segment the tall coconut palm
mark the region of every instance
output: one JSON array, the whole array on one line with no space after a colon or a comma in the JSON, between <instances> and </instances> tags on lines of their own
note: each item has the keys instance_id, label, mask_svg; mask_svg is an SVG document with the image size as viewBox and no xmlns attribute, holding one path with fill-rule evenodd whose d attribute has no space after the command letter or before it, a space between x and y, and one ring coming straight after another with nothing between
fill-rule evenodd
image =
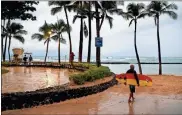
<instances>
[{"instance_id":1,"label":"tall coconut palm","mask_svg":"<svg viewBox=\"0 0 182 115\"><path fill-rule=\"evenodd\" d=\"M44 25L39 28L39 32L43 33L42 34L38 33L36 33L32 35L32 39L38 39L38 41L40 41L45 40L44 44L47 43L46 52L44 62L46 62L48 51L49 44L52 32L51 29L51 25L49 24L47 24L46 20L44 24Z\"/></svg>"},{"instance_id":2,"label":"tall coconut palm","mask_svg":"<svg viewBox=\"0 0 182 115\"><path fill-rule=\"evenodd\" d=\"M65 21L61 19L59 20L54 24L51 24L51 27L54 35L51 37L53 40L58 41L58 63L60 63L60 43L61 43L65 44L66 42L67 41L63 38L62 33L69 31L71 31L71 27L70 27L64 22Z\"/></svg>"},{"instance_id":3,"label":"tall coconut palm","mask_svg":"<svg viewBox=\"0 0 182 115\"><path fill-rule=\"evenodd\" d=\"M87 12L88 16L88 26L89 30L87 31L89 31L89 35L88 46L88 52L87 59L87 63L90 63L91 53L91 46L92 34L91 36L92 32L92 28L91 30L92 26L91 28L92 13L91 9L92 7L91 1L87 1L89 2L88 5L88 14Z\"/></svg>"},{"instance_id":4,"label":"tall coconut palm","mask_svg":"<svg viewBox=\"0 0 182 115\"><path fill-rule=\"evenodd\" d=\"M84 21L84 20L87 16L87 12L85 10L86 6L85 8L86 4L83 3L83 1L79 1L77 4L77 2L73 3L74 8L75 6L75 10L77 13L73 18L73 23L75 23L76 19L80 19L80 36L79 47L79 51L78 62L82 62L82 57L83 43L83 36L84 34L86 38L88 35L88 30L86 25Z\"/></svg>"},{"instance_id":5,"label":"tall coconut palm","mask_svg":"<svg viewBox=\"0 0 182 115\"><path fill-rule=\"evenodd\" d=\"M131 3L129 4L128 4L127 8L127 12L125 13L122 12L121 15L126 19L130 20L129 25L130 26L134 21L134 28L135 26L134 33L134 44L136 56L138 64L139 69L139 73L142 74L142 70L139 57L137 48L136 39L137 24L137 20L141 18L143 18L148 14L144 11L145 5L142 3L137 3L139 4Z\"/></svg>"},{"instance_id":6,"label":"tall coconut palm","mask_svg":"<svg viewBox=\"0 0 182 115\"><path fill-rule=\"evenodd\" d=\"M8 36L3 33L2 36L3 37L5 37L5 42L3 54L3 61L5 61L6 57L6 52L7 44ZM10 19L8 19L8 21L6 25L6 29L10 24ZM5 30L5 27L4 28Z\"/></svg>"},{"instance_id":7,"label":"tall coconut palm","mask_svg":"<svg viewBox=\"0 0 182 115\"><path fill-rule=\"evenodd\" d=\"M2 29L1 34L1 59L3 59L3 50L4 52L3 48L4 44L3 45L4 39L5 35L4 37L4 33L5 29L4 31L5 25L5 19L2 19L1 22L2 26L1 24L1 31Z\"/></svg>"},{"instance_id":8,"label":"tall coconut palm","mask_svg":"<svg viewBox=\"0 0 182 115\"><path fill-rule=\"evenodd\" d=\"M147 10L149 14L149 16L154 17L155 24L157 27L157 35L158 47L158 51L159 67L159 75L163 74L162 73L161 55L160 39L159 32L159 18L161 15L165 15L165 14L169 16L173 19L177 19L177 14L173 11L171 10L176 10L178 9L177 5L173 4L168 4L168 2L166 1L153 1L147 6Z\"/></svg>"},{"instance_id":9,"label":"tall coconut palm","mask_svg":"<svg viewBox=\"0 0 182 115\"><path fill-rule=\"evenodd\" d=\"M49 6L54 6L51 10L51 14L53 15L57 14L57 13L62 11L63 8L66 16L67 24L69 26L70 26L68 16L67 10L70 11L71 7L69 7L69 4L72 2L70 1L50 1L48 2ZM70 55L72 51L72 47L71 36L70 31L66 32L68 33L69 39L69 44L70 48L69 53L69 63L71 60L70 59Z\"/></svg>"},{"instance_id":10,"label":"tall coconut palm","mask_svg":"<svg viewBox=\"0 0 182 115\"><path fill-rule=\"evenodd\" d=\"M8 48L9 60L10 62L10 53L11 39L13 38L20 41L22 43L24 43L25 40L23 36L21 35L26 35L27 33L27 31L22 29L25 27L23 26L19 23L13 23L15 22L11 23L7 28L4 28L5 32L5 35L9 37L9 43Z\"/></svg>"},{"instance_id":11,"label":"tall coconut palm","mask_svg":"<svg viewBox=\"0 0 182 115\"><path fill-rule=\"evenodd\" d=\"M75 12L77 12L77 15L74 16L74 18L79 18L83 17L84 18L88 17L88 29L90 30L85 30L84 33L85 31L87 35L87 31L88 31L89 35L88 33L89 37L88 44L88 51L87 62L90 63L91 51L91 33L92 35L91 26L91 21L93 18L92 14L94 13L91 10L93 3L93 1L76 1L72 3L73 4L69 6L73 8L70 8ZM82 46L81 48L82 44L81 46L82 42L81 43L82 39L81 37L80 40L81 38L80 43L79 52L82 52ZM79 53L79 58L80 56L79 60L83 60L81 59L82 57L82 53ZM84 29L80 30L80 34L81 34L80 37L83 36L83 32L82 33L81 31L84 31L83 30ZM83 25L83 19L79 20L81 21L81 25ZM86 25L84 23L84 28L87 29ZM82 4L82 9L81 7Z\"/></svg>"},{"instance_id":12,"label":"tall coconut palm","mask_svg":"<svg viewBox=\"0 0 182 115\"><path fill-rule=\"evenodd\" d=\"M122 10L117 8L117 2L115 1L94 1L95 11L94 16L96 19L96 25L97 37L100 37L100 32L104 19L107 19L109 23L110 27L111 29L113 24L112 23L113 18L112 17L108 15L108 13L112 14L121 12ZM101 65L100 60L100 47L96 47L96 61L98 68ZM102 13L102 15L101 16L98 14ZM100 24L100 19L102 19L101 22Z\"/></svg>"}]
</instances>

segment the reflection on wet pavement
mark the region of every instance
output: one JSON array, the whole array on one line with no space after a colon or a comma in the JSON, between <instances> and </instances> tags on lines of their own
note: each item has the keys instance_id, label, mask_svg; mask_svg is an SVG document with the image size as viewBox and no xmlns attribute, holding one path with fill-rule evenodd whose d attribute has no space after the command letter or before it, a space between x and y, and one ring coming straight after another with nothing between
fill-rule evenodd
<instances>
[{"instance_id":1,"label":"reflection on wet pavement","mask_svg":"<svg viewBox=\"0 0 182 115\"><path fill-rule=\"evenodd\" d=\"M6 111L2 112L2 115L23 114L41 114L39 115L46 114L109 114L113 115L117 114L121 115L126 114L126 115L141 114L181 114L182 112L182 108L181 110L182 104L182 95L174 96L162 96L156 95L142 94L136 95L136 100L133 102L129 103L127 102L128 96L129 95L119 93L115 93L106 91L99 94L87 96L88 97L84 97L77 99L73 99L66 101L63 102L40 106L31 108L27 108L20 110L14 110Z\"/></svg>"},{"instance_id":2,"label":"reflection on wet pavement","mask_svg":"<svg viewBox=\"0 0 182 115\"><path fill-rule=\"evenodd\" d=\"M107 95L111 98L106 101L99 103L99 106L97 114L130 114L128 115L137 114L181 114L182 112L182 108L181 110L182 104L182 95L178 95L178 98L173 98L170 96L149 95L145 94L136 96L136 100L133 102L129 103L127 102L128 96L128 95L112 93L111 95L111 93Z\"/></svg>"},{"instance_id":3,"label":"reflection on wet pavement","mask_svg":"<svg viewBox=\"0 0 182 115\"><path fill-rule=\"evenodd\" d=\"M67 83L69 82L69 76L68 78L69 71L66 69L56 69L50 68L28 67L11 67L7 68L10 72L7 73L2 75L2 93L9 92L29 91L33 91L39 89L55 86Z\"/></svg>"}]
</instances>

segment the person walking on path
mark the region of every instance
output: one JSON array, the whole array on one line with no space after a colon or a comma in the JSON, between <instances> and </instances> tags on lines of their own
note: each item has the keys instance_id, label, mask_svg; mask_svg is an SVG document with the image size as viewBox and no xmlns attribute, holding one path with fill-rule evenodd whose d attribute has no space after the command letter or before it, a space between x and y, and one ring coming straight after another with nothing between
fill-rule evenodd
<instances>
[{"instance_id":1,"label":"person walking on path","mask_svg":"<svg viewBox=\"0 0 182 115\"><path fill-rule=\"evenodd\" d=\"M70 58L72 67L73 65L73 63L75 54L72 52L71 51Z\"/></svg>"},{"instance_id":2,"label":"person walking on path","mask_svg":"<svg viewBox=\"0 0 182 115\"><path fill-rule=\"evenodd\" d=\"M125 73L133 73L135 78L138 85L139 87L139 80L137 74L137 73L134 69L134 65L130 65L130 69ZM133 94L135 93L135 86L133 85L129 85L130 93L129 97L128 102L131 102L131 97L133 100L134 102L134 98L135 99Z\"/></svg>"}]
</instances>

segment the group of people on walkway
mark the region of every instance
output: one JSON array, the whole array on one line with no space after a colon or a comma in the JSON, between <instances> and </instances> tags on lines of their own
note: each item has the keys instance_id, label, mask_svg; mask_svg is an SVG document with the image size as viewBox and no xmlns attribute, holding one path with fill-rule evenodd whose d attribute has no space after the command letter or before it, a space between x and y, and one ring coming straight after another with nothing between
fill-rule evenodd
<instances>
[{"instance_id":1,"label":"group of people on walkway","mask_svg":"<svg viewBox=\"0 0 182 115\"><path fill-rule=\"evenodd\" d=\"M27 65L27 61L29 65L30 65L33 59L31 55L28 57L27 58L25 54L23 58L24 65ZM28 62L27 60L28 58Z\"/></svg>"},{"instance_id":2,"label":"group of people on walkway","mask_svg":"<svg viewBox=\"0 0 182 115\"><path fill-rule=\"evenodd\" d=\"M30 55L28 58L25 54L23 58L24 65L27 65L28 62L29 66L33 60L32 56ZM70 61L72 65L73 63L75 54L72 52L70 54Z\"/></svg>"}]
</instances>

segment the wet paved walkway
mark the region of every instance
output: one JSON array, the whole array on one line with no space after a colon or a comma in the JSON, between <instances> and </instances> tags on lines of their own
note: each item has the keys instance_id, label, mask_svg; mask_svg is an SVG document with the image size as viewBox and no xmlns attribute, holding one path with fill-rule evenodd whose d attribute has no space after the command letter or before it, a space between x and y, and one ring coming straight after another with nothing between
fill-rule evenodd
<instances>
[{"instance_id":1,"label":"wet paved walkway","mask_svg":"<svg viewBox=\"0 0 182 115\"><path fill-rule=\"evenodd\" d=\"M116 91L118 92L114 92L112 91L119 87L115 86L103 92L85 97L80 98L76 99L73 99L58 103L56 103L48 105L44 105L36 107L23 109L21 110L11 110L2 112L2 115L16 115L21 114L25 115L32 114L32 115L39 114L39 115L46 114L52 115L59 114L80 114L78 115L87 114L116 114L120 115L125 114L173 114L181 114L182 112L182 95L178 95L174 96L175 95L162 96L154 94L143 94L141 93L136 95L136 99L134 103L129 103L127 102L128 96L128 94L123 94L122 92Z\"/></svg>"},{"instance_id":2,"label":"wet paved walkway","mask_svg":"<svg viewBox=\"0 0 182 115\"><path fill-rule=\"evenodd\" d=\"M122 84L116 85L108 89L103 92L76 99L66 100L67 101L52 104L39 106L31 108L3 111L1 115L13 115L11 114L18 115L35 115L39 114L40 115L44 114L48 115L53 114L51 115L60 114L76 114L80 115L87 114L121 114L119 115L128 114L182 114L182 76L162 75L164 76L150 76L153 80L153 87L136 87L136 92L135 98L136 98L134 103L128 103L129 87ZM69 72L68 70L53 69L45 68L10 68L10 72L6 74L3 74L2 79L2 90L5 91L30 90L34 90L38 88L48 87L54 85L65 83L69 80L67 76Z\"/></svg>"},{"instance_id":3,"label":"wet paved walkway","mask_svg":"<svg viewBox=\"0 0 182 115\"><path fill-rule=\"evenodd\" d=\"M64 84L69 82L69 76L68 78L69 70L65 69L44 68L36 67L8 67L9 72L5 74L2 75L2 93L9 92L29 91L33 91L37 89L40 89Z\"/></svg>"}]
</instances>

